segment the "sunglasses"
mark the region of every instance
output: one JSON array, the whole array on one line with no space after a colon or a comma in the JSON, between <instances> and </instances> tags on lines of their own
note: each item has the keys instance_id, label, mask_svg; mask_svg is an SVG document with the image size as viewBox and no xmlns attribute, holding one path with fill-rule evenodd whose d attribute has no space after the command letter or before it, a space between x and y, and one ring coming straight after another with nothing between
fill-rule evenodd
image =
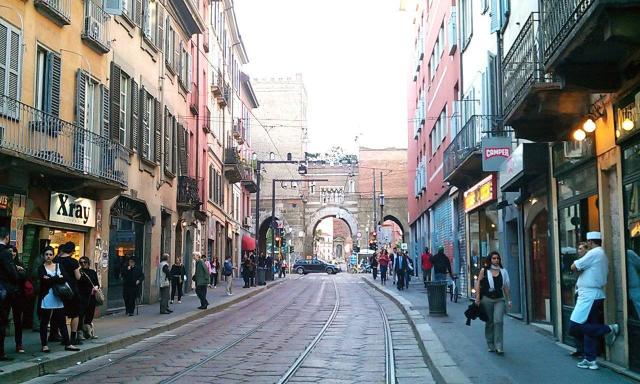
<instances>
[{"instance_id":1,"label":"sunglasses","mask_svg":"<svg viewBox=\"0 0 640 384\"><path fill-rule=\"evenodd\" d=\"M53 256L53 253L48 253L50 252L43 254L46 256Z\"/></svg>"}]
</instances>

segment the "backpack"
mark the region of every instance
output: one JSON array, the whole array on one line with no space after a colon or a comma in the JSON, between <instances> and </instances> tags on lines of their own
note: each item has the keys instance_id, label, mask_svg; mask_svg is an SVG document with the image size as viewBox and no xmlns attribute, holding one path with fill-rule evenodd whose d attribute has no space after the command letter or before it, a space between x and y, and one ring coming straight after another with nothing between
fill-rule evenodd
<instances>
[{"instance_id":1,"label":"backpack","mask_svg":"<svg viewBox=\"0 0 640 384\"><path fill-rule=\"evenodd\" d=\"M223 270L223 274L224 276L228 276L232 275L232 265L230 261L231 260L225 260Z\"/></svg>"}]
</instances>

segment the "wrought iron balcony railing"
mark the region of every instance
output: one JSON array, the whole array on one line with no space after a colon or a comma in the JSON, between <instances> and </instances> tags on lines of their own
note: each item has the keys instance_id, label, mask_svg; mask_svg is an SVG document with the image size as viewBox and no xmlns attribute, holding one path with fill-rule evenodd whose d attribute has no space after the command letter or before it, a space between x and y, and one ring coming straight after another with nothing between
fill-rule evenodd
<instances>
[{"instance_id":1,"label":"wrought iron balcony railing","mask_svg":"<svg viewBox=\"0 0 640 384\"><path fill-rule=\"evenodd\" d=\"M525 23L508 53L503 61L503 92L504 100L503 115L508 116L518 105L530 90L531 86L544 81L544 70L541 58L541 50L539 29L540 23L539 13L533 12Z\"/></svg>"},{"instance_id":2,"label":"wrought iron balcony railing","mask_svg":"<svg viewBox=\"0 0 640 384\"><path fill-rule=\"evenodd\" d=\"M256 170L253 164L244 163L242 169L242 177L241 184L251 193L255 193L257 190L257 181Z\"/></svg>"},{"instance_id":3,"label":"wrought iron balcony railing","mask_svg":"<svg viewBox=\"0 0 640 384\"><path fill-rule=\"evenodd\" d=\"M178 176L178 189L177 202L179 206L192 208L197 209L202 204L202 200L200 196L200 190L199 181L195 178L187 176Z\"/></svg>"},{"instance_id":4,"label":"wrought iron balcony railing","mask_svg":"<svg viewBox=\"0 0 640 384\"><path fill-rule=\"evenodd\" d=\"M592 5L599 0L543 0L541 3L543 17L541 23L543 50L545 63L547 63L554 54L560 47L575 27L589 11Z\"/></svg>"},{"instance_id":5,"label":"wrought iron balcony railing","mask_svg":"<svg viewBox=\"0 0 640 384\"><path fill-rule=\"evenodd\" d=\"M34 5L38 11L44 14L55 22L59 25L69 25L71 22L71 0L34 0Z\"/></svg>"},{"instance_id":6,"label":"wrought iron balcony railing","mask_svg":"<svg viewBox=\"0 0 640 384\"><path fill-rule=\"evenodd\" d=\"M27 105L6 96L0 96L0 151L16 154L41 162L48 163L65 168L81 176L88 175L127 187L128 161L128 154L120 144L105 137L94 133Z\"/></svg>"},{"instance_id":7,"label":"wrought iron balcony railing","mask_svg":"<svg viewBox=\"0 0 640 384\"><path fill-rule=\"evenodd\" d=\"M109 52L111 45L109 38L109 21L110 17L95 0L85 0L84 25L82 36L82 39L89 45L100 53L105 53Z\"/></svg>"},{"instance_id":8,"label":"wrought iron balcony railing","mask_svg":"<svg viewBox=\"0 0 640 384\"><path fill-rule=\"evenodd\" d=\"M226 147L224 154L224 173L228 180L232 183L236 183L242 181L242 168L243 166L238 152L238 148L234 147Z\"/></svg>"}]
</instances>

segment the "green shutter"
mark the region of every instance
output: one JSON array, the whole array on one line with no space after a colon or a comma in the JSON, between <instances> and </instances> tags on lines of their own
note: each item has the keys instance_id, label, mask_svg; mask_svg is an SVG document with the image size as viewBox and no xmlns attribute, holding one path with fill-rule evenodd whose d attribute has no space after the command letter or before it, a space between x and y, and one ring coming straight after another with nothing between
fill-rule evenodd
<instances>
[{"instance_id":1,"label":"green shutter","mask_svg":"<svg viewBox=\"0 0 640 384\"><path fill-rule=\"evenodd\" d=\"M60 101L61 64L61 57L52 52L47 52L47 63L49 68L48 89L47 112L56 117L59 117Z\"/></svg>"},{"instance_id":2,"label":"green shutter","mask_svg":"<svg viewBox=\"0 0 640 384\"><path fill-rule=\"evenodd\" d=\"M139 146L139 99L138 84L131 78L131 113L130 136L131 140L129 145L132 150L138 150Z\"/></svg>"},{"instance_id":3,"label":"green shutter","mask_svg":"<svg viewBox=\"0 0 640 384\"><path fill-rule=\"evenodd\" d=\"M101 135L106 138L109 138L110 132L111 131L119 132L117 128L111 130L110 123L110 93L109 88L104 85L100 86L102 98L102 131ZM117 138L115 141L118 142Z\"/></svg>"},{"instance_id":4,"label":"green shutter","mask_svg":"<svg viewBox=\"0 0 640 384\"><path fill-rule=\"evenodd\" d=\"M82 69L78 69L76 76L76 107L75 111L76 119L76 125L83 129L85 128L85 111L86 93L85 95L87 77L86 73Z\"/></svg>"},{"instance_id":5,"label":"green shutter","mask_svg":"<svg viewBox=\"0 0 640 384\"><path fill-rule=\"evenodd\" d=\"M110 115L111 129L106 131L106 137L110 137L113 141L119 142L120 109L120 91L121 71L120 67L111 61L110 87L111 89L111 95L110 100L111 104L110 109Z\"/></svg>"},{"instance_id":6,"label":"green shutter","mask_svg":"<svg viewBox=\"0 0 640 384\"><path fill-rule=\"evenodd\" d=\"M154 121L155 127L151 127L154 129L154 138L153 143L154 147L152 159L158 164L161 164L162 144L162 132L163 120L161 104L158 100L154 100L155 110L155 117Z\"/></svg>"},{"instance_id":7,"label":"green shutter","mask_svg":"<svg viewBox=\"0 0 640 384\"><path fill-rule=\"evenodd\" d=\"M144 127L145 126L144 122L145 122L147 118L146 113L146 92L144 87L141 87L139 93L139 137L139 153L141 157L148 159L149 154L144 152L144 143L148 142L148 135Z\"/></svg>"},{"instance_id":8,"label":"green shutter","mask_svg":"<svg viewBox=\"0 0 640 384\"><path fill-rule=\"evenodd\" d=\"M178 161L179 169L178 167L179 175L184 176L188 175L187 144L186 131L182 125L178 123Z\"/></svg>"}]
</instances>

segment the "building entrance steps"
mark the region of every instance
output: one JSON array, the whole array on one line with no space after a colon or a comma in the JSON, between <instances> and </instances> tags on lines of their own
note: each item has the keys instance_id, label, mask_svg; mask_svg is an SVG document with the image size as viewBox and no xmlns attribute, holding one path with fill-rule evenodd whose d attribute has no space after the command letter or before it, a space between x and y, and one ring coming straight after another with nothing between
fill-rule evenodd
<instances>
[{"instance_id":1,"label":"building entrance steps","mask_svg":"<svg viewBox=\"0 0 640 384\"><path fill-rule=\"evenodd\" d=\"M596 371L580 369L575 366L579 361L569 356L571 349L559 344L553 336L540 328L508 316L504 317L504 355L500 356L493 353L488 353L484 335L484 322L478 319L471 322L471 326L466 326L464 312L470 303L469 299L459 298L458 303L448 302L447 317L437 317L429 316L427 294L420 277L420 284L413 284L418 278L412 277L410 289L400 291L389 282L382 287L379 280L374 281L371 275L362 275L367 282L390 297L406 311L416 333L421 338L425 348L433 375L441 382L454 383L569 383L635 383L637 382L600 364L600 369Z\"/></svg>"},{"instance_id":2,"label":"building entrance steps","mask_svg":"<svg viewBox=\"0 0 640 384\"><path fill-rule=\"evenodd\" d=\"M18 383L62 369L91 359L155 335L178 327L207 314L222 310L229 306L247 299L286 280L300 278L296 275L289 275L285 278L277 279L261 287L243 289L243 279L235 278L233 284L233 296L226 295L224 280L219 283L216 289L208 288L207 298L210 303L208 310L198 310L199 300L192 290L182 297L182 303L177 305L177 299L169 306L173 313L167 315L159 313L159 302L139 306L139 314L132 317L126 316L123 310L94 320L95 333L99 338L91 340L84 340L80 352L67 352L59 342L49 342L50 353L41 352L39 333L26 329L23 335L23 346L27 353L21 354L15 353L15 345L12 335L5 338L5 349L13 361L0 363L0 383Z\"/></svg>"}]
</instances>

